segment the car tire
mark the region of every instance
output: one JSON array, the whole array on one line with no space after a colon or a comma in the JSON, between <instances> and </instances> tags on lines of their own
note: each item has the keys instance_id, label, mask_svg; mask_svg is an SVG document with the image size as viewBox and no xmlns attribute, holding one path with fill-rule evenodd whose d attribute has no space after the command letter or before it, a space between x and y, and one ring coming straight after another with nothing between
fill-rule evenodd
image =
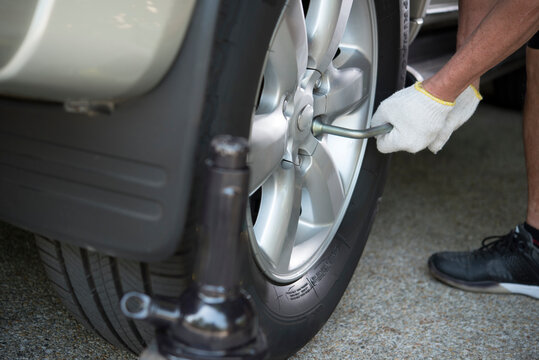
<instances>
[{"instance_id":1,"label":"car tire","mask_svg":"<svg viewBox=\"0 0 539 360\"><path fill-rule=\"evenodd\" d=\"M153 332L149 325L123 317L119 307L119 300L127 291L138 291L163 299L178 297L190 282L196 242L194 235L198 218L200 202L204 188L201 183L203 163L210 138L220 132L249 137L250 125L243 121L256 105L258 89L262 86L259 75L263 70L267 50L279 18L270 14L259 29L265 40L249 44L257 40L250 31L238 31L238 27L249 25L235 21L241 14L253 14L254 1L229 1L235 8L221 12L220 27L216 41L207 98L210 105L204 112L198 164L193 192L191 217L186 225L185 238L175 255L163 262L146 263L118 258L83 249L54 240L37 237L37 242L43 264L52 283L66 306L82 324L95 331L114 345L125 347L136 353L140 352L152 338ZM356 267L366 242L383 189L387 171L388 157L377 152L374 140L369 140L361 149L360 163L341 216L335 223L329 239L302 269L280 279L278 274L272 277L260 256L252 235L242 237L242 254L244 258L243 285L255 302L261 326L268 339L270 358L288 358L306 344L320 329L336 307L346 288ZM369 113L385 98L403 86L407 54L407 0L377 0L369 4L375 6L376 39L378 71ZM237 67L237 60L247 56L252 56L251 65L244 67L242 79L237 79L232 70ZM278 2L261 1L258 11L260 17L268 6L273 6L273 14L280 14ZM253 94L246 100L230 94L243 93ZM216 122L217 114L230 121ZM248 232L256 216L251 213L251 223L246 226Z\"/></svg>"}]
</instances>

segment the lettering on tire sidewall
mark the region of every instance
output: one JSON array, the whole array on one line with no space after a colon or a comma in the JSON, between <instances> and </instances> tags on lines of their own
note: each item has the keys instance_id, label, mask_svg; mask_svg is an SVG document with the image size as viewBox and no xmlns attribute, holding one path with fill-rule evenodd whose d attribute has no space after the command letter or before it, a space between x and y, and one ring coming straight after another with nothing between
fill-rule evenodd
<instances>
[{"instance_id":1,"label":"lettering on tire sidewall","mask_svg":"<svg viewBox=\"0 0 539 360\"><path fill-rule=\"evenodd\" d=\"M305 276L293 283L286 285L268 284L266 304L269 310L273 311L280 316L295 316L303 314L310 311L319 305L331 289L342 269L345 265L350 252L348 246L341 240L337 236L333 241L322 257L318 262Z\"/></svg>"}]
</instances>

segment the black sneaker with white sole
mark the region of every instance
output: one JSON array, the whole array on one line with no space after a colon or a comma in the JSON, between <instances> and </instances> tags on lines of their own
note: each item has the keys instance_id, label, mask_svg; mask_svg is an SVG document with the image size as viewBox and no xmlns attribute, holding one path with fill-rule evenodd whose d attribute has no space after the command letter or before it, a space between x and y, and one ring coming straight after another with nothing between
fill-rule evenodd
<instances>
[{"instance_id":1,"label":"black sneaker with white sole","mask_svg":"<svg viewBox=\"0 0 539 360\"><path fill-rule=\"evenodd\" d=\"M454 287L469 291L495 293L514 293L527 295L539 299L539 249L534 245L531 235L525 230L523 225L519 225L507 235L489 237L484 239L480 248L470 252L442 252L433 254L428 261L429 268L432 275L439 280Z\"/></svg>"}]
</instances>

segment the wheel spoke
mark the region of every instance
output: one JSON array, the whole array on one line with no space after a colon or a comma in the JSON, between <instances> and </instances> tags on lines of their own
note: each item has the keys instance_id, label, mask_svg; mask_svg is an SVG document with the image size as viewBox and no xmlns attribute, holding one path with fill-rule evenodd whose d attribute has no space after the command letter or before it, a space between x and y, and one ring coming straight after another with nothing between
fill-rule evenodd
<instances>
[{"instance_id":1,"label":"wheel spoke","mask_svg":"<svg viewBox=\"0 0 539 360\"><path fill-rule=\"evenodd\" d=\"M342 182L337 168L325 144L319 143L312 156L308 156L304 157L305 169L305 180L304 184L308 196L303 196L302 201L302 219L313 224L320 225L331 224L335 221L344 202L345 194Z\"/></svg>"},{"instance_id":2,"label":"wheel spoke","mask_svg":"<svg viewBox=\"0 0 539 360\"><path fill-rule=\"evenodd\" d=\"M298 227L296 240L293 252L290 261L290 268L293 269L299 267L310 259L314 253L314 249L318 249L323 243L327 235L331 229L331 225L321 225L309 223L302 221L301 216Z\"/></svg>"},{"instance_id":3,"label":"wheel spoke","mask_svg":"<svg viewBox=\"0 0 539 360\"><path fill-rule=\"evenodd\" d=\"M279 107L271 113L265 114L255 115L251 131L250 139L249 166L251 171L249 191L251 195L268 178L276 167L280 164L284 154L286 145L288 123Z\"/></svg>"},{"instance_id":4,"label":"wheel spoke","mask_svg":"<svg viewBox=\"0 0 539 360\"><path fill-rule=\"evenodd\" d=\"M315 116L322 114L326 115L332 119L345 114L355 109L360 102L367 97L368 92L365 85L364 73L360 69L353 67L351 68L337 69L331 65L324 76L325 90L325 96L321 96L315 97Z\"/></svg>"},{"instance_id":5,"label":"wheel spoke","mask_svg":"<svg viewBox=\"0 0 539 360\"><path fill-rule=\"evenodd\" d=\"M282 20L276 33L272 47L269 52L265 78L269 86L277 86L281 95L294 90L301 79L307 67L308 48L306 28L302 5L300 0L291 0L286 9Z\"/></svg>"},{"instance_id":6,"label":"wheel spoke","mask_svg":"<svg viewBox=\"0 0 539 360\"><path fill-rule=\"evenodd\" d=\"M337 50L346 27L352 6L353 0L311 0L306 20L309 51L308 67L324 72L333 58Z\"/></svg>"},{"instance_id":7,"label":"wheel spoke","mask_svg":"<svg viewBox=\"0 0 539 360\"><path fill-rule=\"evenodd\" d=\"M254 229L258 244L265 254L279 271L287 272L293 248L301 209L301 197L303 177L298 167L291 165L287 168L280 167L267 182L263 185L261 206L259 211L258 220L254 226Z\"/></svg>"}]
</instances>

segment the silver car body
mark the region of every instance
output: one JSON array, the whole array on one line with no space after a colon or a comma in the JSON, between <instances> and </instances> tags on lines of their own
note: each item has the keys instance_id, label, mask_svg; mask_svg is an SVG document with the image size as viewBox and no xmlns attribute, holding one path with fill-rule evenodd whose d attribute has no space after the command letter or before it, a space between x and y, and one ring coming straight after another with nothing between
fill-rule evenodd
<instances>
[{"instance_id":1,"label":"silver car body","mask_svg":"<svg viewBox=\"0 0 539 360\"><path fill-rule=\"evenodd\" d=\"M127 98L145 93L159 82L168 70L182 43L197 0L46 0L24 1L0 0L0 93L20 97L26 97L57 101L72 99L84 99L95 100Z\"/></svg>"}]
</instances>

